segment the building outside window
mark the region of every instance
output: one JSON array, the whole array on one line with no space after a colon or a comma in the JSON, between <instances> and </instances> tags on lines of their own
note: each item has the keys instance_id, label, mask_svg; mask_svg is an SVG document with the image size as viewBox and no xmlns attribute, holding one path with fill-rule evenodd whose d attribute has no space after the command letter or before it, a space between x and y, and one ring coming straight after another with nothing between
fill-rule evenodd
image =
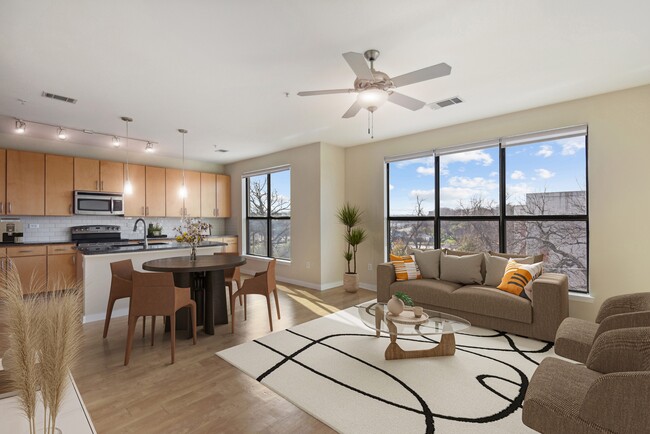
<instances>
[{"instance_id":1,"label":"building outside window","mask_svg":"<svg viewBox=\"0 0 650 434\"><path fill-rule=\"evenodd\" d=\"M544 254L545 271L565 273L569 276L570 290L578 292L588 292L588 218L587 195L587 126L578 126L439 150L432 156L416 155L387 160L387 253L406 254L409 248L431 249L438 248L467 251L487 250L523 254Z\"/></svg>"},{"instance_id":2,"label":"building outside window","mask_svg":"<svg viewBox=\"0 0 650 434\"><path fill-rule=\"evenodd\" d=\"M251 174L244 175L244 180L246 195L246 218L245 222L246 244L246 253L250 255L290 260L291 256L291 203L290 168L285 166Z\"/></svg>"}]
</instances>

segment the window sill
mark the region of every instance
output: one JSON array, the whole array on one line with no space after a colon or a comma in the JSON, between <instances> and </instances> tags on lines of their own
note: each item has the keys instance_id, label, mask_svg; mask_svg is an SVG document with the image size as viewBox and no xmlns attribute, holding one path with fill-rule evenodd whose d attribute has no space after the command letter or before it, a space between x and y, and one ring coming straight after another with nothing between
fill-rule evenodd
<instances>
[{"instance_id":1,"label":"window sill","mask_svg":"<svg viewBox=\"0 0 650 434\"><path fill-rule=\"evenodd\" d=\"M244 258L250 259L259 260L267 262L274 258L252 255L242 254L241 256L246 257ZM291 260L280 259L276 259L277 263L280 264L286 264L290 265L291 264Z\"/></svg>"},{"instance_id":2,"label":"window sill","mask_svg":"<svg viewBox=\"0 0 650 434\"><path fill-rule=\"evenodd\" d=\"M569 300L572 301L576 301L590 303L594 303L595 299L591 294L575 293L569 293Z\"/></svg>"}]
</instances>

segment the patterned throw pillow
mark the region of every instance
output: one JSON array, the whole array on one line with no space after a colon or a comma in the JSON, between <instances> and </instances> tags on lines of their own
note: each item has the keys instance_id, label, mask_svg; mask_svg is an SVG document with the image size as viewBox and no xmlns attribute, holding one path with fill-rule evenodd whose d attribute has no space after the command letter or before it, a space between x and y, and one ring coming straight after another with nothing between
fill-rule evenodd
<instances>
[{"instance_id":1,"label":"patterned throw pillow","mask_svg":"<svg viewBox=\"0 0 650 434\"><path fill-rule=\"evenodd\" d=\"M413 255L403 256L398 256L391 254L390 258L395 270L396 280L399 281L422 279L420 271Z\"/></svg>"},{"instance_id":2,"label":"patterned throw pillow","mask_svg":"<svg viewBox=\"0 0 650 434\"><path fill-rule=\"evenodd\" d=\"M520 264L513 259L509 259L505 269L505 273L500 284L497 288L498 289L517 295L530 300L533 298L532 287L533 281L543 273L543 262L539 262L534 264Z\"/></svg>"}]
</instances>

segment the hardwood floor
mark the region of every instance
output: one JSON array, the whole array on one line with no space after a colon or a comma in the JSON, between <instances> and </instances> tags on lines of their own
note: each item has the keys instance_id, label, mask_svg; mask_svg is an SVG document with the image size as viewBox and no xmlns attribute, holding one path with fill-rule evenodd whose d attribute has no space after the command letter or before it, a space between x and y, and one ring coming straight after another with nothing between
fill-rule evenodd
<instances>
[{"instance_id":1,"label":"hardwood floor","mask_svg":"<svg viewBox=\"0 0 650 434\"><path fill-rule=\"evenodd\" d=\"M176 362L170 366L170 349L169 334L163 334L162 320L158 319L154 346L150 347L150 330L148 321L146 337L141 338L141 326L139 322L129 367L123 366L127 324L125 317L112 320L107 339L102 339L103 320L84 325L84 345L81 358L73 373L98 433L206 433L297 432L330 433L331 429L218 357L214 352L269 334L269 329L265 297L248 296L248 320L244 322L242 309L237 302L235 335L230 334L230 325L216 326L214 337L200 332L196 346L182 334L177 335ZM377 293L361 289L357 294L346 293L342 288L320 291L279 283L280 294L281 320L274 316L274 330L284 329L375 298Z\"/></svg>"}]
</instances>

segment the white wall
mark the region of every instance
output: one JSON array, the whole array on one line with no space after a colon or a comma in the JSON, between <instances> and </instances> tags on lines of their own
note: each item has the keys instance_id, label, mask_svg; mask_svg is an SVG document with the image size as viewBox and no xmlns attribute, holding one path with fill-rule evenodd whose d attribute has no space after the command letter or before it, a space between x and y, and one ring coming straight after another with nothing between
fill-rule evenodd
<instances>
[{"instance_id":1,"label":"white wall","mask_svg":"<svg viewBox=\"0 0 650 434\"><path fill-rule=\"evenodd\" d=\"M637 291L649 291L650 285L646 272L650 245L650 236L648 188L650 184L650 86L635 88L538 108L392 139L374 142L346 149L346 199L365 210L369 240L360 247L359 264L383 262L385 249L384 216L385 185L384 178L384 157L445 147L511 135L585 123L589 125L588 150L590 235L590 292L596 300L592 303L570 301L570 315L593 320L602 301L610 296ZM376 272L360 266L361 283L376 285Z\"/></svg>"}]
</instances>

